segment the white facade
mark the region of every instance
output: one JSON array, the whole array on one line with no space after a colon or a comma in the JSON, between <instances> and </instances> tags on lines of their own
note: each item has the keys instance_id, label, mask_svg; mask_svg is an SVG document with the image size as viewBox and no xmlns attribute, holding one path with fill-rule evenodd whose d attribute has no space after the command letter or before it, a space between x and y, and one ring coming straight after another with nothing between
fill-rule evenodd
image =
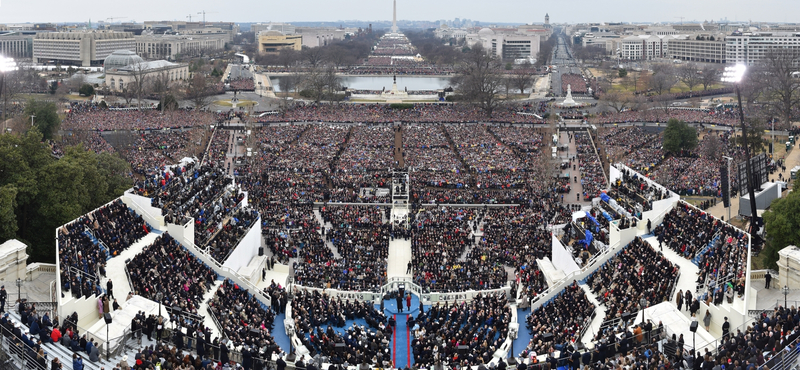
<instances>
[{"instance_id":1,"label":"white facade","mask_svg":"<svg viewBox=\"0 0 800 370\"><path fill-rule=\"evenodd\" d=\"M800 33L788 32L763 32L761 33L736 33L725 38L726 48L726 63L733 64L741 64L752 65L761 62L766 55L773 49L789 49L800 53Z\"/></svg>"},{"instance_id":2,"label":"white facade","mask_svg":"<svg viewBox=\"0 0 800 370\"><path fill-rule=\"evenodd\" d=\"M677 37L673 35L639 35L637 36L632 36L622 39L620 48L621 58L629 60L648 60L667 57L669 41Z\"/></svg>"},{"instance_id":3,"label":"white facade","mask_svg":"<svg viewBox=\"0 0 800 370\"><path fill-rule=\"evenodd\" d=\"M11 239L0 245L0 280L3 280L7 282L12 282L19 278L20 279L26 279L27 269L27 260L28 256L26 252L27 245L15 239Z\"/></svg>"},{"instance_id":4,"label":"white facade","mask_svg":"<svg viewBox=\"0 0 800 370\"><path fill-rule=\"evenodd\" d=\"M226 34L216 34L214 35L144 35L135 37L136 43L136 53L143 56L148 59L164 59L173 60L180 56L198 56L205 52L223 49L227 38Z\"/></svg>"},{"instance_id":5,"label":"white facade","mask_svg":"<svg viewBox=\"0 0 800 370\"><path fill-rule=\"evenodd\" d=\"M135 75L139 70L143 71L144 79L149 79L151 80L161 74L170 82L189 79L189 75L188 64L182 63L173 63L163 60L158 61L142 62L131 66L105 71L105 85L109 87L111 91L122 91L132 83L136 81Z\"/></svg>"},{"instance_id":6,"label":"white facade","mask_svg":"<svg viewBox=\"0 0 800 370\"><path fill-rule=\"evenodd\" d=\"M126 50L135 51L135 41L132 33L128 32L68 32L38 33L33 40L33 62L44 63L51 61L63 64L79 65L85 67L101 65L104 59L116 50Z\"/></svg>"}]
</instances>

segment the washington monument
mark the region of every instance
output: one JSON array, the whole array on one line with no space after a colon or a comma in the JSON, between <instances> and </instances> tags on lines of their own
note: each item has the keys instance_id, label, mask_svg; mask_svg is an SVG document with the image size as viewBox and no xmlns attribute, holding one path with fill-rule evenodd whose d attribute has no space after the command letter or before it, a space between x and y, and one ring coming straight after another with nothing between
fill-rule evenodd
<instances>
[{"instance_id":1,"label":"washington monument","mask_svg":"<svg viewBox=\"0 0 800 370\"><path fill-rule=\"evenodd\" d=\"M397 25L396 6L396 0L393 0L393 17L392 22L391 33L398 33L399 31Z\"/></svg>"}]
</instances>

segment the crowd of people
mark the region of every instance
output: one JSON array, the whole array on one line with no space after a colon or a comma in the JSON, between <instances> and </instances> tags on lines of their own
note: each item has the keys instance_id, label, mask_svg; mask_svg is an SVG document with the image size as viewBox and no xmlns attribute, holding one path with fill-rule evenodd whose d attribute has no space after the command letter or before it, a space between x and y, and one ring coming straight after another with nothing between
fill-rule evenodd
<instances>
[{"instance_id":1,"label":"crowd of people","mask_svg":"<svg viewBox=\"0 0 800 370\"><path fill-rule=\"evenodd\" d=\"M222 333L227 340L221 347L221 351L227 353L221 356L223 364L228 362L223 360L228 358L227 352L236 348L262 349L266 358L271 358L272 353L281 352L272 334L274 327L274 320L277 315L272 311L278 308L269 309L250 292L229 279L225 279L208 303L209 312L213 314L220 326Z\"/></svg>"},{"instance_id":2,"label":"crowd of people","mask_svg":"<svg viewBox=\"0 0 800 370\"><path fill-rule=\"evenodd\" d=\"M689 123L696 123L714 125L734 126L738 124L739 120L737 111L694 110L684 109L669 109L667 113L662 109L654 109L650 110L630 110L621 112L605 113L595 116L588 121L593 124L636 123L665 123L670 119L675 119Z\"/></svg>"},{"instance_id":3,"label":"crowd of people","mask_svg":"<svg viewBox=\"0 0 800 370\"><path fill-rule=\"evenodd\" d=\"M520 357L531 358L554 353L557 350L561 351L581 340L580 335L592 317L595 307L587 298L586 294L575 280L573 283L566 287L553 299L532 312L526 319L526 326L531 335L531 339L527 346L519 353Z\"/></svg>"},{"instance_id":4,"label":"crowd of people","mask_svg":"<svg viewBox=\"0 0 800 370\"><path fill-rule=\"evenodd\" d=\"M210 289L217 277L213 269L202 262L168 234L164 233L151 244L143 248L141 252L127 262L126 267L135 294L154 301L158 301L166 307L178 307L183 311L198 314L203 295Z\"/></svg>"},{"instance_id":5,"label":"crowd of people","mask_svg":"<svg viewBox=\"0 0 800 370\"><path fill-rule=\"evenodd\" d=\"M573 73L565 73L561 75L561 90L565 92L567 91L568 87L570 87L572 93L583 94L588 93L588 85L586 79L582 75Z\"/></svg>"},{"instance_id":6,"label":"crowd of people","mask_svg":"<svg viewBox=\"0 0 800 370\"><path fill-rule=\"evenodd\" d=\"M415 364L420 367L430 367L446 364L468 367L489 363L495 353L501 346L508 334L508 328L511 318L510 304L503 293L499 294L478 294L469 302L456 302L434 305L426 312L420 312L414 322L412 346ZM459 346L468 346L467 354L460 354L458 350Z\"/></svg>"},{"instance_id":7,"label":"crowd of people","mask_svg":"<svg viewBox=\"0 0 800 370\"><path fill-rule=\"evenodd\" d=\"M581 175L581 184L583 188L582 200L590 200L598 196L601 190L607 188L607 183L602 164L599 159L591 138L586 132L578 132L574 134L575 145L577 152L578 168Z\"/></svg>"},{"instance_id":8,"label":"crowd of people","mask_svg":"<svg viewBox=\"0 0 800 370\"><path fill-rule=\"evenodd\" d=\"M587 284L606 308L605 320L611 320L622 317L624 313L637 312L647 307L655 305L665 301L669 301L678 276L680 272L679 267L671 262L663 254L658 252L648 243L637 237L616 255L601 266L587 278Z\"/></svg>"},{"instance_id":9,"label":"crowd of people","mask_svg":"<svg viewBox=\"0 0 800 370\"><path fill-rule=\"evenodd\" d=\"M107 260L116 256L149 233L149 228L142 218L127 207L121 200L117 199L89 214L83 216L57 230L58 252L62 289L71 292L74 297L86 297L103 292L100 282L100 277L106 275L105 267Z\"/></svg>"},{"instance_id":10,"label":"crowd of people","mask_svg":"<svg viewBox=\"0 0 800 370\"><path fill-rule=\"evenodd\" d=\"M295 106L281 114L269 115L259 118L259 122L316 122L339 123L391 123L395 122L414 123L475 123L479 122L496 123L525 123L529 124L544 123L544 120L532 115L526 115L516 114L523 108L510 105L501 107L493 111L490 118L483 110L476 107L462 105L444 104L416 104L410 109L394 109L390 105L378 104L342 104L338 105L324 104L308 104Z\"/></svg>"},{"instance_id":11,"label":"crowd of people","mask_svg":"<svg viewBox=\"0 0 800 370\"><path fill-rule=\"evenodd\" d=\"M389 364L390 360L388 351L391 336L394 328L388 325L387 317L368 302L344 300L330 297L326 294L315 290L311 291L297 290L293 296L292 309L297 335L309 351L311 356L321 355L329 358L329 363L348 366L356 366L363 363L378 364ZM358 325L356 319L365 321L368 326ZM337 344L345 346L337 348Z\"/></svg>"},{"instance_id":12,"label":"crowd of people","mask_svg":"<svg viewBox=\"0 0 800 370\"><path fill-rule=\"evenodd\" d=\"M61 129L67 131L82 131L145 130L158 130L169 128L207 127L217 122L216 116L212 113L190 110L159 111L155 110L114 110L104 109L97 106L88 106L80 108L73 106L62 121Z\"/></svg>"}]
</instances>

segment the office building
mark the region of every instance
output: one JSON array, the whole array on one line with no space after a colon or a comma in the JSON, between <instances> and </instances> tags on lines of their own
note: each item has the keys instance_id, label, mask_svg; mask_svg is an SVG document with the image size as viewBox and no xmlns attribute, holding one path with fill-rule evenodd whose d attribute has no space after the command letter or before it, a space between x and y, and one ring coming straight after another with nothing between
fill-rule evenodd
<instances>
[{"instance_id":1,"label":"office building","mask_svg":"<svg viewBox=\"0 0 800 370\"><path fill-rule=\"evenodd\" d=\"M258 36L258 49L259 53L277 53L284 49L292 49L297 51L301 50L303 43L303 35L285 35L277 31L272 30L260 33Z\"/></svg>"},{"instance_id":2,"label":"office building","mask_svg":"<svg viewBox=\"0 0 800 370\"><path fill-rule=\"evenodd\" d=\"M38 33L33 39L33 62L81 66L85 67L102 65L105 58L117 50L126 50L135 51L136 46L133 34L128 32L115 32L86 31L82 32L64 32Z\"/></svg>"},{"instance_id":3,"label":"office building","mask_svg":"<svg viewBox=\"0 0 800 370\"><path fill-rule=\"evenodd\" d=\"M668 54L670 59L694 62L715 63L725 63L726 59L726 47L724 34L701 34L697 35L684 36L681 38L672 39L669 41Z\"/></svg>"},{"instance_id":4,"label":"office building","mask_svg":"<svg viewBox=\"0 0 800 370\"><path fill-rule=\"evenodd\" d=\"M223 34L204 34L182 35L163 35L151 34L147 35L135 36L136 44L136 53L147 59L156 59L175 60L181 57L194 57L199 56L206 52L224 49L227 36Z\"/></svg>"},{"instance_id":5,"label":"office building","mask_svg":"<svg viewBox=\"0 0 800 370\"><path fill-rule=\"evenodd\" d=\"M731 64L742 64L751 65L760 63L771 50L780 49L786 49L796 51L800 48L800 32L746 32L748 33L735 32L725 38L726 48L726 63Z\"/></svg>"}]
</instances>

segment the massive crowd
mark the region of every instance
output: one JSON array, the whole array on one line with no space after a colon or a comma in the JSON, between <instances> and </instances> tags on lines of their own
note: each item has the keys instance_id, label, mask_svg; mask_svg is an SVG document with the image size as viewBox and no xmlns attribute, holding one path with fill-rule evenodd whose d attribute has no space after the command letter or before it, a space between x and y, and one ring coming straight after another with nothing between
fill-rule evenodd
<instances>
[{"instance_id":1,"label":"massive crowd","mask_svg":"<svg viewBox=\"0 0 800 370\"><path fill-rule=\"evenodd\" d=\"M241 346L264 349L267 356L274 352L281 352L271 333L274 328L275 313L266 307L249 291L239 286L230 280L226 279L215 293L208 304L209 313L212 313L221 327L222 332L229 342L224 344L223 351Z\"/></svg>"},{"instance_id":2,"label":"massive crowd","mask_svg":"<svg viewBox=\"0 0 800 370\"><path fill-rule=\"evenodd\" d=\"M563 290L553 299L537 309L526 318L526 326L532 337L526 348L519 353L522 358L531 358L552 353L558 350L563 350L581 340L580 336L592 317L595 307L587 298L585 293L576 281Z\"/></svg>"},{"instance_id":3,"label":"massive crowd","mask_svg":"<svg viewBox=\"0 0 800 370\"><path fill-rule=\"evenodd\" d=\"M198 314L203 295L210 289L217 276L213 269L206 265L187 250L168 234L163 234L151 244L146 247L126 264L134 294L159 302L159 293L161 299L160 303L167 307L178 307L183 311Z\"/></svg>"},{"instance_id":4,"label":"massive crowd","mask_svg":"<svg viewBox=\"0 0 800 370\"><path fill-rule=\"evenodd\" d=\"M457 302L435 305L426 312L420 312L415 321L419 328L414 331L412 345L416 366L429 368L435 365L448 364L463 366L475 366L489 363L496 350L500 348L508 333L508 327L511 317L510 305L504 294L479 294L471 302ZM467 354L459 354L458 346L468 346Z\"/></svg>"},{"instance_id":5,"label":"massive crowd","mask_svg":"<svg viewBox=\"0 0 800 370\"><path fill-rule=\"evenodd\" d=\"M343 300L339 298L334 299L318 291L305 292L299 289L294 295L292 302L293 317L298 336L309 351L311 356L321 355L329 358L331 364L353 366L364 363L389 365L390 361L388 350L393 328L387 325L387 317L368 302ZM357 324L356 319L365 320L367 327ZM350 321L350 325L343 331L337 328L344 328ZM337 348L337 344L345 346Z\"/></svg>"},{"instance_id":6,"label":"massive crowd","mask_svg":"<svg viewBox=\"0 0 800 370\"><path fill-rule=\"evenodd\" d=\"M75 107L69 111L61 124L61 129L68 131L92 130L97 131L130 130L158 130L166 128L183 128L201 126L207 127L217 122L216 116L211 113L187 110L179 110L162 112L153 110L110 110L92 106L79 109Z\"/></svg>"},{"instance_id":7,"label":"massive crowd","mask_svg":"<svg viewBox=\"0 0 800 370\"><path fill-rule=\"evenodd\" d=\"M604 173L603 166L598 156L590 136L584 132L578 132L574 134L574 138L577 151L578 166L581 174L581 184L583 188L582 200L590 200L598 196L601 190L607 188L607 181Z\"/></svg>"},{"instance_id":8,"label":"massive crowd","mask_svg":"<svg viewBox=\"0 0 800 370\"><path fill-rule=\"evenodd\" d=\"M587 284L606 307L606 320L621 318L624 313L635 312L647 307L669 300L680 271L678 266L673 264L662 254L653 249L652 245L637 237L614 257L609 260L588 277Z\"/></svg>"},{"instance_id":9,"label":"massive crowd","mask_svg":"<svg viewBox=\"0 0 800 370\"><path fill-rule=\"evenodd\" d=\"M513 106L505 106L495 110L490 117L478 108L464 105L442 104L416 104L410 109L394 109L390 105L376 104L343 104L337 105L315 104L298 105L281 114L269 115L259 118L259 122L318 122L341 123L391 123L395 122L414 123L463 123L480 122L513 123L544 123L544 121L532 115L521 115L517 113L521 108Z\"/></svg>"},{"instance_id":10,"label":"massive crowd","mask_svg":"<svg viewBox=\"0 0 800 370\"><path fill-rule=\"evenodd\" d=\"M106 261L116 256L143 237L149 232L149 228L140 216L132 212L121 200L117 199L107 205L68 224L57 230L58 251L62 289L71 292L74 297L88 297L93 294L102 293L102 289L100 285L100 277L106 275L105 269Z\"/></svg>"}]
</instances>

